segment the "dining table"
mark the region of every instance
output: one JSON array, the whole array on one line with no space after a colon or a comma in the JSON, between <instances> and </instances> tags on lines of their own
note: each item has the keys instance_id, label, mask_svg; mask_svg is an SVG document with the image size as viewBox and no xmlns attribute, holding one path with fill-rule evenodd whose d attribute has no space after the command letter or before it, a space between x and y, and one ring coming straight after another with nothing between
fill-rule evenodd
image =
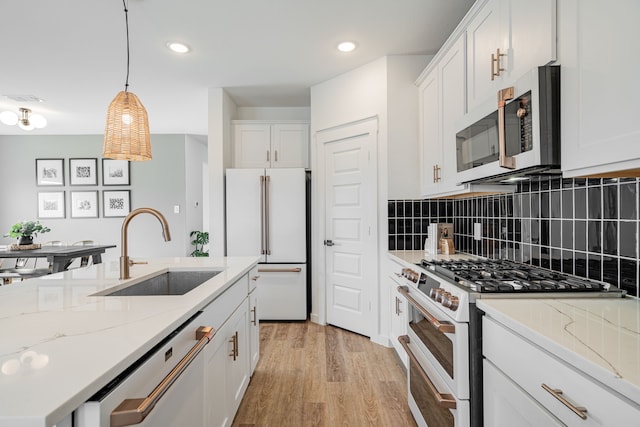
<instances>
[{"instance_id":1,"label":"dining table","mask_svg":"<svg viewBox=\"0 0 640 427\"><path fill-rule=\"evenodd\" d=\"M0 251L0 259L5 258L46 258L49 263L51 273L55 273L66 270L73 259L87 256L91 257L94 264L98 264L102 262L102 254L108 249L117 247L115 244L106 244L104 245L86 245L82 246L76 245L50 246L44 245L36 249L19 250L11 249Z\"/></svg>"}]
</instances>

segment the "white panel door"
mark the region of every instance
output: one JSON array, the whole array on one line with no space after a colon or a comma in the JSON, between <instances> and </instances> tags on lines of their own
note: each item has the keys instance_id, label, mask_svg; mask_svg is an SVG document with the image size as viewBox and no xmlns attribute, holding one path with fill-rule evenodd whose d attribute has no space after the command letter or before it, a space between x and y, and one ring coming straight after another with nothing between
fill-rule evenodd
<instances>
[{"instance_id":1,"label":"white panel door","mask_svg":"<svg viewBox=\"0 0 640 427\"><path fill-rule=\"evenodd\" d=\"M264 175L264 169L226 169L226 203L227 237L227 256L244 256L261 255L263 246L263 226L261 208L261 179Z\"/></svg>"},{"instance_id":2,"label":"white panel door","mask_svg":"<svg viewBox=\"0 0 640 427\"><path fill-rule=\"evenodd\" d=\"M266 169L265 201L265 206L265 237L267 253L266 261L270 263L298 262L302 263L306 262L306 233L305 170L300 168L289 168L285 169Z\"/></svg>"},{"instance_id":3,"label":"white panel door","mask_svg":"<svg viewBox=\"0 0 640 427\"><path fill-rule=\"evenodd\" d=\"M326 222L325 227L326 239L334 244L326 246L327 322L369 337L372 332L371 298L377 287L376 237L377 233L376 174L376 132L368 132L341 140L329 142L325 145L325 180Z\"/></svg>"}]
</instances>

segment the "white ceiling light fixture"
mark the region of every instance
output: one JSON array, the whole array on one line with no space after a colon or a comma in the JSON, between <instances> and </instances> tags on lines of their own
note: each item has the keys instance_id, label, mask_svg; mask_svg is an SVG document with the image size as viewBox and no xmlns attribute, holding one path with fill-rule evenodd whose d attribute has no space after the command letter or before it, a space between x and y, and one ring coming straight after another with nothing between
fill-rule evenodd
<instances>
[{"instance_id":1,"label":"white ceiling light fixture","mask_svg":"<svg viewBox=\"0 0 640 427\"><path fill-rule=\"evenodd\" d=\"M32 114L32 110L28 108L19 108L19 115L12 111L5 111L0 114L0 122L6 125L18 125L22 130L29 131L38 128L43 128L47 125L47 121L45 117L39 114Z\"/></svg>"},{"instance_id":2,"label":"white ceiling light fixture","mask_svg":"<svg viewBox=\"0 0 640 427\"><path fill-rule=\"evenodd\" d=\"M336 46L339 51L347 53L347 52L351 52L356 49L357 46L355 42L349 41L345 41L340 43Z\"/></svg>"},{"instance_id":3,"label":"white ceiling light fixture","mask_svg":"<svg viewBox=\"0 0 640 427\"><path fill-rule=\"evenodd\" d=\"M176 53L183 54L187 53L191 50L189 46L183 43L179 42L168 42L166 45L170 50Z\"/></svg>"}]
</instances>

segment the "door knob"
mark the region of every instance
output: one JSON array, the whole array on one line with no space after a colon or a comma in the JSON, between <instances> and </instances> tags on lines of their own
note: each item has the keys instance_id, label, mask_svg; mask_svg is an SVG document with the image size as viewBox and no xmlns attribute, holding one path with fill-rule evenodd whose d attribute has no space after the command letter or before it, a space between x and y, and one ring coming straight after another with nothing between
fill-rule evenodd
<instances>
[{"instance_id":1,"label":"door knob","mask_svg":"<svg viewBox=\"0 0 640 427\"><path fill-rule=\"evenodd\" d=\"M333 241L331 240L324 240L324 245L327 246L333 246L335 245Z\"/></svg>"}]
</instances>

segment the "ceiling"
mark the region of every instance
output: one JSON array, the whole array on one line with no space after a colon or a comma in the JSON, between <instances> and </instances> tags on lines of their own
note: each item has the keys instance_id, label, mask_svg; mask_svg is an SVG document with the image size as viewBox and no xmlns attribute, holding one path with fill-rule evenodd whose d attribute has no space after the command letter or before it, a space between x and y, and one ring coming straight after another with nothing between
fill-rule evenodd
<instances>
[{"instance_id":1,"label":"ceiling","mask_svg":"<svg viewBox=\"0 0 640 427\"><path fill-rule=\"evenodd\" d=\"M436 52L472 4L472 0L132 0L128 4L131 49L129 90L138 95L147 109L152 133L178 133L207 134L208 88L224 87L239 106L272 107L310 106L309 87L386 55L403 54L432 54ZM0 135L49 134L103 134L107 106L119 91L123 90L126 73L126 46L124 8L121 0L31 0L27 1L4 1L1 10L3 21L0 32L3 47L0 54L0 111L25 107L48 118L48 127L28 132L0 123ZM177 55L165 47L169 40L185 42L193 49L189 54ZM354 40L359 47L347 55L336 50L336 45L343 40ZM34 95L45 102L15 102L4 95Z\"/></svg>"}]
</instances>

